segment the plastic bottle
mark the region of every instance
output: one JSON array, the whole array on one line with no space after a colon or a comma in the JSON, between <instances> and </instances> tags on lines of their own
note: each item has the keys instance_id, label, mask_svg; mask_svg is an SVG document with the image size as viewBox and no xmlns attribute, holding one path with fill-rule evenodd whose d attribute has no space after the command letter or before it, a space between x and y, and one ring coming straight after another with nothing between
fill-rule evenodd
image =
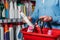
<instances>
[{"instance_id":1,"label":"plastic bottle","mask_svg":"<svg viewBox=\"0 0 60 40\"><path fill-rule=\"evenodd\" d=\"M14 40L14 37L13 26L12 24L9 24L9 32L10 40Z\"/></svg>"},{"instance_id":2,"label":"plastic bottle","mask_svg":"<svg viewBox=\"0 0 60 40\"><path fill-rule=\"evenodd\" d=\"M5 6L5 17L8 18L9 18L9 5L7 0L6 0L4 4Z\"/></svg>"},{"instance_id":3,"label":"plastic bottle","mask_svg":"<svg viewBox=\"0 0 60 40\"><path fill-rule=\"evenodd\" d=\"M20 24L18 22L18 24L16 28L16 40L22 40L22 33L20 32L21 28Z\"/></svg>"},{"instance_id":4,"label":"plastic bottle","mask_svg":"<svg viewBox=\"0 0 60 40\"><path fill-rule=\"evenodd\" d=\"M5 18L5 7L2 12L2 17Z\"/></svg>"},{"instance_id":5,"label":"plastic bottle","mask_svg":"<svg viewBox=\"0 0 60 40\"><path fill-rule=\"evenodd\" d=\"M4 25L4 40L10 40L9 35L9 31L8 24L6 22Z\"/></svg>"},{"instance_id":6,"label":"plastic bottle","mask_svg":"<svg viewBox=\"0 0 60 40\"><path fill-rule=\"evenodd\" d=\"M34 26L29 20L27 17L27 15L26 17L22 11L20 14L25 21L30 27L31 25L33 29L34 27Z\"/></svg>"},{"instance_id":7,"label":"plastic bottle","mask_svg":"<svg viewBox=\"0 0 60 40\"><path fill-rule=\"evenodd\" d=\"M14 3L14 13L15 13L14 17L17 18L18 18L17 6L17 4L15 0Z\"/></svg>"},{"instance_id":8,"label":"plastic bottle","mask_svg":"<svg viewBox=\"0 0 60 40\"><path fill-rule=\"evenodd\" d=\"M4 6L0 1L0 19L3 19L2 14L3 8L4 10Z\"/></svg>"},{"instance_id":9,"label":"plastic bottle","mask_svg":"<svg viewBox=\"0 0 60 40\"><path fill-rule=\"evenodd\" d=\"M12 19L14 18L14 12L13 3L14 2L10 1L10 5L9 12L9 18Z\"/></svg>"},{"instance_id":10,"label":"plastic bottle","mask_svg":"<svg viewBox=\"0 0 60 40\"><path fill-rule=\"evenodd\" d=\"M2 25L0 23L0 40L4 40L4 30Z\"/></svg>"},{"instance_id":11,"label":"plastic bottle","mask_svg":"<svg viewBox=\"0 0 60 40\"><path fill-rule=\"evenodd\" d=\"M14 23L13 26L14 38L14 40L16 40L16 26L17 28L16 23Z\"/></svg>"},{"instance_id":12,"label":"plastic bottle","mask_svg":"<svg viewBox=\"0 0 60 40\"><path fill-rule=\"evenodd\" d=\"M27 16L30 16L32 12L32 2L31 4L30 0L26 1L24 2L26 3L24 3L26 7L26 11L27 13L26 12Z\"/></svg>"},{"instance_id":13,"label":"plastic bottle","mask_svg":"<svg viewBox=\"0 0 60 40\"><path fill-rule=\"evenodd\" d=\"M24 14L22 11L20 14L26 23L30 26L31 26L32 29L34 29L34 26ZM29 27L27 31L31 28ZM30 31L29 30L29 32L30 32ZM31 32L32 32L32 31L31 30Z\"/></svg>"}]
</instances>

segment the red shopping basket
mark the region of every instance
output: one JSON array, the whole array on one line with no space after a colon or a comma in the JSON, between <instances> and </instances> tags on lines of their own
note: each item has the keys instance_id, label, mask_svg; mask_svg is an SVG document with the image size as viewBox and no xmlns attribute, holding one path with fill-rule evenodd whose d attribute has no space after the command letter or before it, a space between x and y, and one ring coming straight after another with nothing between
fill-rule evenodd
<instances>
[{"instance_id":1,"label":"red shopping basket","mask_svg":"<svg viewBox=\"0 0 60 40\"><path fill-rule=\"evenodd\" d=\"M27 28L25 28L21 30L22 34L23 34L24 40L60 40L59 36L60 38L60 30L56 29L52 29L52 35L48 35L47 33L49 29L48 28L44 28L42 29L43 33L44 34L38 33L36 29L34 31L36 32L27 32Z\"/></svg>"}]
</instances>

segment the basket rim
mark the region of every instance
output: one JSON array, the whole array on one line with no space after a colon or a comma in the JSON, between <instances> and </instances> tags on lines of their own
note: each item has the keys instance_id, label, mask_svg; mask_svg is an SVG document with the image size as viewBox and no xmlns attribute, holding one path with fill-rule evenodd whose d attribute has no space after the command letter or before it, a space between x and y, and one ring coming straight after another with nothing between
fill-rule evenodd
<instances>
[{"instance_id":1,"label":"basket rim","mask_svg":"<svg viewBox=\"0 0 60 40\"><path fill-rule=\"evenodd\" d=\"M55 38L56 38L60 35L51 35L43 34L31 32L27 32L24 30L28 28L25 28L21 30L22 34L25 35L35 36L44 37Z\"/></svg>"}]
</instances>

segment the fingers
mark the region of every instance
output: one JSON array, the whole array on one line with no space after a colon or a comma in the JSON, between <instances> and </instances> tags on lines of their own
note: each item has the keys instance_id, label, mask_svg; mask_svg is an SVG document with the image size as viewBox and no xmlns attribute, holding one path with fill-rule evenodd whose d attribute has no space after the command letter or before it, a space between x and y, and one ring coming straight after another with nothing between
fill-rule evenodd
<instances>
[{"instance_id":1,"label":"fingers","mask_svg":"<svg viewBox=\"0 0 60 40\"><path fill-rule=\"evenodd\" d=\"M38 19L40 19L45 22L48 22L52 20L53 19L49 16L42 16Z\"/></svg>"},{"instance_id":2,"label":"fingers","mask_svg":"<svg viewBox=\"0 0 60 40\"><path fill-rule=\"evenodd\" d=\"M47 19L46 16L42 16L39 18L41 21L45 21Z\"/></svg>"},{"instance_id":3,"label":"fingers","mask_svg":"<svg viewBox=\"0 0 60 40\"><path fill-rule=\"evenodd\" d=\"M46 17L47 16L42 16L38 19L42 19Z\"/></svg>"},{"instance_id":4,"label":"fingers","mask_svg":"<svg viewBox=\"0 0 60 40\"><path fill-rule=\"evenodd\" d=\"M46 18L44 18L43 21L46 22L49 20Z\"/></svg>"}]
</instances>

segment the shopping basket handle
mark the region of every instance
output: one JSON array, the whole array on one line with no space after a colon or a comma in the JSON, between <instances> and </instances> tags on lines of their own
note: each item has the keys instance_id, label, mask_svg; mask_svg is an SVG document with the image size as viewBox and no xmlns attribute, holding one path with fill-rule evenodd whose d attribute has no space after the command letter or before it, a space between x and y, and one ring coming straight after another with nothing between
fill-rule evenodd
<instances>
[{"instance_id":1,"label":"shopping basket handle","mask_svg":"<svg viewBox=\"0 0 60 40\"><path fill-rule=\"evenodd\" d=\"M42 21L42 19L37 19L37 21L35 23L37 23L38 24L38 22L40 23L40 26L41 28L46 27L44 26L44 21ZM46 22L47 23L47 25L50 29L52 29L52 26L51 26L50 22ZM39 21L40 21L40 22Z\"/></svg>"},{"instance_id":2,"label":"shopping basket handle","mask_svg":"<svg viewBox=\"0 0 60 40\"><path fill-rule=\"evenodd\" d=\"M52 29L52 27L50 23L51 22L47 22L47 26L51 29Z\"/></svg>"},{"instance_id":3,"label":"shopping basket handle","mask_svg":"<svg viewBox=\"0 0 60 40\"><path fill-rule=\"evenodd\" d=\"M38 21L40 24L41 33L43 33L42 30L45 26L44 26L44 21L42 21L42 19L37 19L36 23L38 24ZM50 22L46 22L47 23L47 25L49 28L52 29L52 26L51 25ZM40 22L39 21L40 21Z\"/></svg>"},{"instance_id":4,"label":"shopping basket handle","mask_svg":"<svg viewBox=\"0 0 60 40\"><path fill-rule=\"evenodd\" d=\"M43 30L44 25L44 21L43 23L42 19L38 19L36 20L38 21L34 22L38 24L39 22L40 26L41 33L43 33L42 28Z\"/></svg>"},{"instance_id":5,"label":"shopping basket handle","mask_svg":"<svg viewBox=\"0 0 60 40\"><path fill-rule=\"evenodd\" d=\"M39 24L37 23L39 22L40 23L40 27L43 28L44 26L44 21L41 20L43 19L37 19L37 21L35 23Z\"/></svg>"}]
</instances>

